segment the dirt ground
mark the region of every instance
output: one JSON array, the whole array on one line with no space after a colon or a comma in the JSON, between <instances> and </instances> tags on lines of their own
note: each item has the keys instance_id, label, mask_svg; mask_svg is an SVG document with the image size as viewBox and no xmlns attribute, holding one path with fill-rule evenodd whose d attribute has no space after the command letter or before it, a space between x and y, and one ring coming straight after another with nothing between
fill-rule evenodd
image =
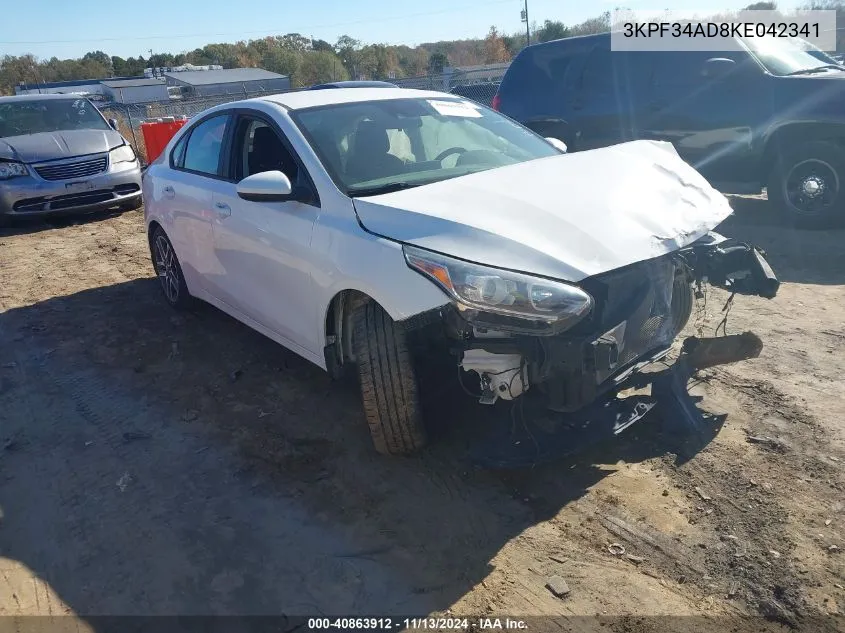
<instances>
[{"instance_id":1,"label":"dirt ground","mask_svg":"<svg viewBox=\"0 0 845 633\"><path fill-rule=\"evenodd\" d=\"M845 396L845 231L799 231L778 225L762 199L735 199L736 214L718 230L764 247L783 284L776 300L737 297L727 318L727 332L755 331L766 343L759 359L706 371L693 386L713 428L710 441L691 446L663 433L660 415L652 414L617 438L550 463L508 471L479 468L466 456L475 436L471 429L509 410L504 402L486 410L465 397L442 402L438 441L418 458L381 458L371 448L355 384L332 383L322 371L208 306L178 315L165 305L152 273L140 212L19 226L0 235L0 615L69 614L82 630L97 630L95 615L174 614L386 615L444 613L478 616L606 616L610 619L536 620L537 627L564 630L698 630L689 619L653 616L714 616L742 631L762 626L843 629L843 621L825 616L845 613ZM711 335L722 317L727 294L712 289L697 305L688 333ZM558 599L545 586L553 574L566 580L571 593Z\"/></svg>"}]
</instances>

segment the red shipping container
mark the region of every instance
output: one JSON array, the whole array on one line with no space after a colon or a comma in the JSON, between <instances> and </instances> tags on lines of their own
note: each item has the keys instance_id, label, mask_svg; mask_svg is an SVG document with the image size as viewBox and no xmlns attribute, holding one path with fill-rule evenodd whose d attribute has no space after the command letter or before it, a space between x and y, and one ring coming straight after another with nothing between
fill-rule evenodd
<instances>
[{"instance_id":1,"label":"red shipping container","mask_svg":"<svg viewBox=\"0 0 845 633\"><path fill-rule=\"evenodd\" d=\"M175 133L188 121L185 119L166 122L142 122L140 126L146 148L146 152L147 164L151 163L159 156Z\"/></svg>"}]
</instances>

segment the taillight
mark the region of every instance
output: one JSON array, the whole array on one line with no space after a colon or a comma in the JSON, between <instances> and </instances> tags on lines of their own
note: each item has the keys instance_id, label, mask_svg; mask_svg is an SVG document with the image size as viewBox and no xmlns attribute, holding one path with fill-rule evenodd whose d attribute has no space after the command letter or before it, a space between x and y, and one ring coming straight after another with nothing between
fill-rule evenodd
<instances>
[{"instance_id":1,"label":"taillight","mask_svg":"<svg viewBox=\"0 0 845 633\"><path fill-rule=\"evenodd\" d=\"M497 92L493 98L492 103L492 108L497 111L501 110L500 109L501 98L498 92Z\"/></svg>"}]
</instances>

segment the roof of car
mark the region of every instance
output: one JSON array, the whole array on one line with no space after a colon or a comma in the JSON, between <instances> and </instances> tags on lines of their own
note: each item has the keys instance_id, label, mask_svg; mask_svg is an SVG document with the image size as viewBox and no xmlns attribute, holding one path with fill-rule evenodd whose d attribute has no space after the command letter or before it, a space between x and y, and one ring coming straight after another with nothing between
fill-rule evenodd
<instances>
[{"instance_id":1,"label":"roof of car","mask_svg":"<svg viewBox=\"0 0 845 633\"><path fill-rule=\"evenodd\" d=\"M0 103L31 101L54 100L77 100L84 97L79 95L67 94L32 94L29 95L0 96Z\"/></svg>"},{"instance_id":2,"label":"roof of car","mask_svg":"<svg viewBox=\"0 0 845 633\"><path fill-rule=\"evenodd\" d=\"M330 82L311 86L307 89L312 90L326 89L347 88L384 87L398 87L397 85L388 82L371 80L355 80L353 81L344 81Z\"/></svg>"},{"instance_id":3,"label":"roof of car","mask_svg":"<svg viewBox=\"0 0 845 633\"><path fill-rule=\"evenodd\" d=\"M455 98L455 95L440 92L395 88L340 88L328 90L302 90L259 97L256 99L277 103L291 110L296 110L319 106L358 102L395 99L430 98Z\"/></svg>"}]
</instances>

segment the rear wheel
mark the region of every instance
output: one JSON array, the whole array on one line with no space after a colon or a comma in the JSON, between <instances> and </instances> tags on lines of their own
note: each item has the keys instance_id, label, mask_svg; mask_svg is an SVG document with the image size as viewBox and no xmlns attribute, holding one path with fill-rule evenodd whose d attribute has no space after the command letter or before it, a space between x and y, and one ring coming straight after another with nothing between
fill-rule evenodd
<instances>
[{"instance_id":1,"label":"rear wheel","mask_svg":"<svg viewBox=\"0 0 845 633\"><path fill-rule=\"evenodd\" d=\"M845 151L833 144L821 141L807 142L793 150L787 149L779 157L770 177L767 188L769 201L790 221L798 226L808 228L821 228L845 222Z\"/></svg>"},{"instance_id":2,"label":"rear wheel","mask_svg":"<svg viewBox=\"0 0 845 633\"><path fill-rule=\"evenodd\" d=\"M189 293L180 264L171 243L164 230L160 227L156 227L152 234L150 242L151 251L154 268L159 280L162 291L167 302L176 309L185 309L190 306L192 299Z\"/></svg>"},{"instance_id":3,"label":"rear wheel","mask_svg":"<svg viewBox=\"0 0 845 633\"><path fill-rule=\"evenodd\" d=\"M370 301L358 309L355 319L353 346L357 361L364 411L375 448L379 453L396 455L413 453L426 445L427 436L422 417L417 381L405 330L401 323L397 323L375 302Z\"/></svg>"}]
</instances>

